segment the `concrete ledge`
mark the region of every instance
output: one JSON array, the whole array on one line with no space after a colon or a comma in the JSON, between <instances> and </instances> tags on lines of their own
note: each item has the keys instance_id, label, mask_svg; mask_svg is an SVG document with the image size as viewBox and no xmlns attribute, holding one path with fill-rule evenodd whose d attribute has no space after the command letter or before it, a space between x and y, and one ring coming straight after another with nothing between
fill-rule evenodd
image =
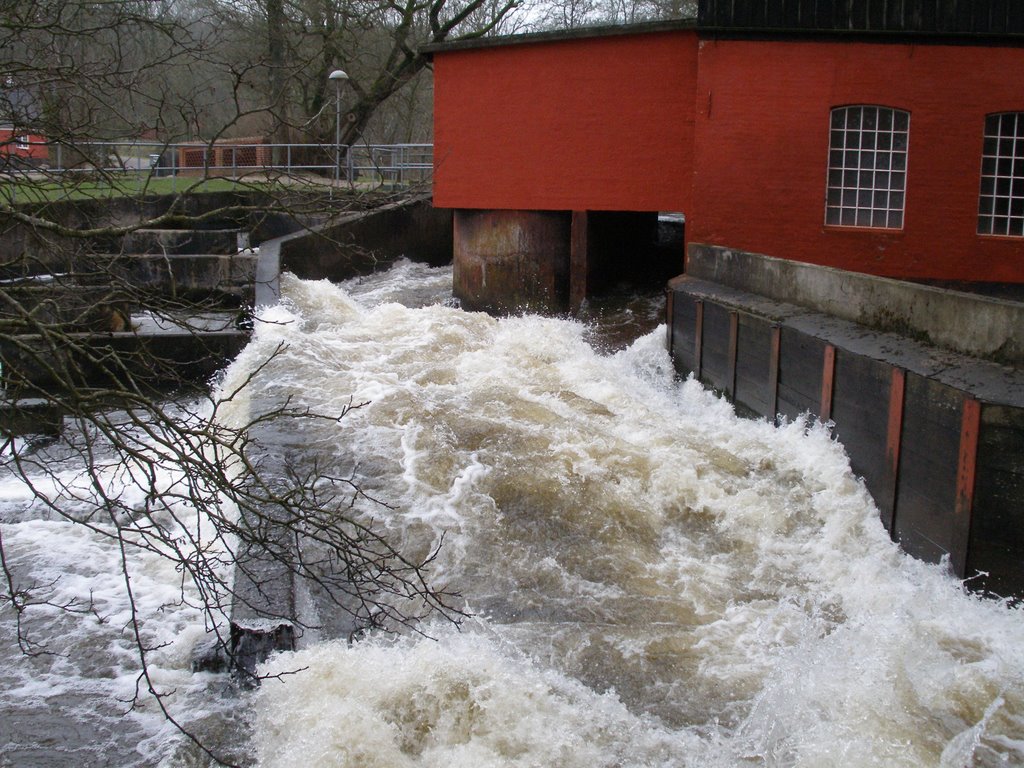
<instances>
[{"instance_id":1,"label":"concrete ledge","mask_svg":"<svg viewBox=\"0 0 1024 768\"><path fill-rule=\"evenodd\" d=\"M1003 300L796 262L704 244L689 244L686 273L691 276L769 298L798 305L882 331L892 331L945 349L1024 368L1024 303Z\"/></svg>"},{"instance_id":2,"label":"concrete ledge","mask_svg":"<svg viewBox=\"0 0 1024 768\"><path fill-rule=\"evenodd\" d=\"M155 392L166 386L179 386L184 382L205 382L239 353L248 342L250 333L243 330L219 331L178 331L149 334L130 332L108 333L67 333L58 338L59 348L54 347L54 340L35 335L12 336L0 343L3 383L10 397L18 398L40 396L67 388L87 390L93 387L121 386L120 381L130 374L135 385L152 387Z\"/></svg>"},{"instance_id":3,"label":"concrete ledge","mask_svg":"<svg viewBox=\"0 0 1024 768\"><path fill-rule=\"evenodd\" d=\"M247 684L257 683L256 667L276 651L294 651L300 631L296 624L295 587L293 572L287 565L271 555L271 550L285 557L293 557L286 529L268 529L267 534L268 540L265 545L244 547L236 557L230 621L230 643L228 651L231 670Z\"/></svg>"},{"instance_id":4,"label":"concrete ledge","mask_svg":"<svg viewBox=\"0 0 1024 768\"><path fill-rule=\"evenodd\" d=\"M124 236L121 249L124 253L185 255L190 254L234 254L238 249L239 228L219 229L200 229L139 229L128 233Z\"/></svg>"},{"instance_id":5,"label":"concrete ledge","mask_svg":"<svg viewBox=\"0 0 1024 768\"><path fill-rule=\"evenodd\" d=\"M757 315L777 325L785 325L808 335L822 339L857 354L871 357L892 366L898 367L949 386L971 391L978 398L994 404L1005 404L1024 409L1024 371L933 346L895 332L879 330L831 315L693 277L688 274L673 279L669 284L669 290L683 292L693 297L712 302L728 310Z\"/></svg>"},{"instance_id":6,"label":"concrete ledge","mask_svg":"<svg viewBox=\"0 0 1024 768\"><path fill-rule=\"evenodd\" d=\"M57 404L42 398L28 398L19 400L0 400L0 433L11 436L32 435L42 435L55 436L60 434L63 420L63 412Z\"/></svg>"},{"instance_id":7,"label":"concrete ledge","mask_svg":"<svg viewBox=\"0 0 1024 768\"><path fill-rule=\"evenodd\" d=\"M111 271L134 287L164 292L173 295L205 293L239 295L249 304L252 300L257 270L257 255L251 252L239 253L233 251L228 254L158 254L146 253L121 255L112 258Z\"/></svg>"}]
</instances>

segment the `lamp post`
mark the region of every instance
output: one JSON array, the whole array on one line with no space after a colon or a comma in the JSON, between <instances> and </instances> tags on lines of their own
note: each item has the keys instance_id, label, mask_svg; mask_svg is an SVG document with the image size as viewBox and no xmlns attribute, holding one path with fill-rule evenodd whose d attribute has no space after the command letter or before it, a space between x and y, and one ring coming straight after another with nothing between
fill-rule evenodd
<instances>
[{"instance_id":1,"label":"lamp post","mask_svg":"<svg viewBox=\"0 0 1024 768\"><path fill-rule=\"evenodd\" d=\"M347 73L339 69L331 72L328 79L335 83L336 106L335 156L335 186L338 186L340 179L340 140L341 106L340 95L342 82L349 79Z\"/></svg>"}]
</instances>

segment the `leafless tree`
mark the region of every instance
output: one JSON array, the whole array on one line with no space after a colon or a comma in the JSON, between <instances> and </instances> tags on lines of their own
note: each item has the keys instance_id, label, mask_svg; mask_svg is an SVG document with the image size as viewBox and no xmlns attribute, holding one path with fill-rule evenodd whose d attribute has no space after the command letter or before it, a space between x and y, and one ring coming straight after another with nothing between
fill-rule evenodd
<instances>
[{"instance_id":1,"label":"leafless tree","mask_svg":"<svg viewBox=\"0 0 1024 768\"><path fill-rule=\"evenodd\" d=\"M93 531L117 550L139 665L138 697L151 696L175 723L166 692L149 674L153 645L137 613L133 552L150 552L173 563L181 579L176 604L200 609L215 640L215 651L245 679L256 675L237 614L265 617L276 627L303 629L294 611L276 602L281 581L302 580L349 619L351 630L414 628L427 613L460 620L459 604L427 581L434 552L413 556L397 550L373 523L382 505L363 493L351 472L284 449L275 436L290 435L310 424L341 421L356 403L330 413L315 413L288 401L258 401L241 417L237 405L262 367L228 388L217 384L216 372L244 342L252 323L254 257L232 241L208 254L213 278L190 283L167 243L154 249L140 245L157 230L258 229L271 219L289 218L301 227L369 202L364 195L342 195L322 188L253 182L216 197L198 193L206 174L179 179L174 194L154 198L155 174L140 169L141 186L125 198L120 164L96 155L95 139L117 139L126 144L154 134L165 142L198 135L210 141L254 122L273 106L252 80L269 65L264 53L244 52L238 28L224 32L210 8L199 3L63 0L0 3L0 125L9 131L0 149L0 361L4 391L0 407L0 471L29 487L37 510ZM59 583L36 583L7 556L0 519L0 612L15 623L18 644L26 654L50 654L47 638L34 631L34 617L56 609L92 622L98 614L88 595L63 600ZM43 136L65 159L58 174L51 158L18 160L11 145L21 133ZM367 99L362 126L389 87L359 85ZM426 24L444 35L460 22L440 13ZM174 332L147 336L137 325L143 320ZM411 65L389 65L394 79L408 82ZM50 432L47 441L20 434Z\"/></svg>"},{"instance_id":2,"label":"leafless tree","mask_svg":"<svg viewBox=\"0 0 1024 768\"><path fill-rule=\"evenodd\" d=\"M267 78L276 134L281 140L303 134L324 139L332 138L334 125L332 105L336 94L327 76L339 67L349 75L342 104L343 118L340 143L349 146L364 136L382 107L428 67L428 58L423 49L427 44L475 38L501 31L522 0L435 0L400 2L385 0L261 0L247 9L248 24L265 29ZM422 127L429 132L429 122Z\"/></svg>"},{"instance_id":3,"label":"leafless tree","mask_svg":"<svg viewBox=\"0 0 1024 768\"><path fill-rule=\"evenodd\" d=\"M538 4L532 14L534 21L532 29L569 29L589 26L629 24L648 21L689 18L697 18L697 4L696 0L555 0Z\"/></svg>"}]
</instances>

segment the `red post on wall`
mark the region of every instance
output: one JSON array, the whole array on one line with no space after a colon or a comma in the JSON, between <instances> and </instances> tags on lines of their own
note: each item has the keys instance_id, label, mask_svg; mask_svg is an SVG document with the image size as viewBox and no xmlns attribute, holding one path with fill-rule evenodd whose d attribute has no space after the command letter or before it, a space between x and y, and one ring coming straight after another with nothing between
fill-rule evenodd
<instances>
[{"instance_id":1,"label":"red post on wall","mask_svg":"<svg viewBox=\"0 0 1024 768\"><path fill-rule=\"evenodd\" d=\"M777 420L778 408L778 390L781 347L781 326L772 326L768 391L768 401L769 417L774 424Z\"/></svg>"},{"instance_id":2,"label":"red post on wall","mask_svg":"<svg viewBox=\"0 0 1024 768\"><path fill-rule=\"evenodd\" d=\"M735 395L738 343L738 313L735 311L730 311L730 318L728 360L728 368L726 384L726 395L731 401Z\"/></svg>"},{"instance_id":3,"label":"red post on wall","mask_svg":"<svg viewBox=\"0 0 1024 768\"><path fill-rule=\"evenodd\" d=\"M957 575L962 578L967 576L967 560L970 541L970 531L974 500L974 493L977 464L977 453L980 428L981 406L979 401L966 395L963 400L954 520L953 537L950 554L952 567Z\"/></svg>"},{"instance_id":4,"label":"red post on wall","mask_svg":"<svg viewBox=\"0 0 1024 768\"><path fill-rule=\"evenodd\" d=\"M832 399L834 388L834 380L836 349L834 345L826 344L824 349L821 392L819 416L822 422L827 421L831 418Z\"/></svg>"},{"instance_id":5,"label":"red post on wall","mask_svg":"<svg viewBox=\"0 0 1024 768\"><path fill-rule=\"evenodd\" d=\"M882 485L884 497L879 499L880 515L883 524L892 537L895 528L896 494L898 481L906 380L906 373L903 369L893 367L891 373L886 444L885 472Z\"/></svg>"}]
</instances>

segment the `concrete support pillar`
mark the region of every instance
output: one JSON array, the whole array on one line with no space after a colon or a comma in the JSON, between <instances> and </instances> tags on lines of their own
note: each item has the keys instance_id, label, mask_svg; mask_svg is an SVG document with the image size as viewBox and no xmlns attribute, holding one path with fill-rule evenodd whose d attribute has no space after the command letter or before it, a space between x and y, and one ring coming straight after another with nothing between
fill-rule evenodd
<instances>
[{"instance_id":1,"label":"concrete support pillar","mask_svg":"<svg viewBox=\"0 0 1024 768\"><path fill-rule=\"evenodd\" d=\"M563 313L569 309L569 292L571 213L556 211L482 211L461 209L454 212L454 294L466 309L501 313L527 310L545 313Z\"/></svg>"}]
</instances>

